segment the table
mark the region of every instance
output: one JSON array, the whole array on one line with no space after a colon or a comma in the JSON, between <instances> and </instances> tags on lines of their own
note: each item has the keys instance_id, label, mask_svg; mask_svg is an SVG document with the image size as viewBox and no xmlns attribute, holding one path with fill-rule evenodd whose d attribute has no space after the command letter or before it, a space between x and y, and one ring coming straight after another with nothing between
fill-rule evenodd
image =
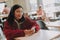
<instances>
[{"instance_id":1,"label":"table","mask_svg":"<svg viewBox=\"0 0 60 40\"><path fill-rule=\"evenodd\" d=\"M2 14L1 13L0 18L8 17L8 14Z\"/></svg>"},{"instance_id":2,"label":"table","mask_svg":"<svg viewBox=\"0 0 60 40\"><path fill-rule=\"evenodd\" d=\"M55 21L57 22L45 22L46 26L49 27L53 27L60 28L60 21Z\"/></svg>"},{"instance_id":3,"label":"table","mask_svg":"<svg viewBox=\"0 0 60 40\"><path fill-rule=\"evenodd\" d=\"M34 15L36 16L31 16L29 17L37 19L39 17L43 17L40 15Z\"/></svg>"},{"instance_id":4,"label":"table","mask_svg":"<svg viewBox=\"0 0 60 40\"><path fill-rule=\"evenodd\" d=\"M19 40L49 40L56 36L60 34L60 32L59 31L55 31L47 30L39 30L38 32L30 36L24 37L19 37L14 39Z\"/></svg>"},{"instance_id":5,"label":"table","mask_svg":"<svg viewBox=\"0 0 60 40\"><path fill-rule=\"evenodd\" d=\"M43 17L40 15L35 15L37 16L32 16L36 18L39 17Z\"/></svg>"}]
</instances>

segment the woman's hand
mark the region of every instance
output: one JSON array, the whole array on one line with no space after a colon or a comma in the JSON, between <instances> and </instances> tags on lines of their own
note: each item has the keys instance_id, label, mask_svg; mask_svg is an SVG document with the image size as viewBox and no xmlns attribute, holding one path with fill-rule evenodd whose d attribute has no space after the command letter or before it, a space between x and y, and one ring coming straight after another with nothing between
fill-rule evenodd
<instances>
[{"instance_id":1,"label":"woman's hand","mask_svg":"<svg viewBox=\"0 0 60 40\"><path fill-rule=\"evenodd\" d=\"M35 33L34 30L24 30L26 36L29 36Z\"/></svg>"}]
</instances>

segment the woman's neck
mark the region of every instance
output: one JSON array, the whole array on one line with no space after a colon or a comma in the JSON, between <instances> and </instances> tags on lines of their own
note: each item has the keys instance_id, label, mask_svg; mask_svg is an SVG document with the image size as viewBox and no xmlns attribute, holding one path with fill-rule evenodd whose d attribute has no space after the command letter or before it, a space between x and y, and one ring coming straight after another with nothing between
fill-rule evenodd
<instances>
[{"instance_id":1,"label":"woman's neck","mask_svg":"<svg viewBox=\"0 0 60 40\"><path fill-rule=\"evenodd\" d=\"M23 22L25 19L23 15L21 19L14 19L18 22Z\"/></svg>"}]
</instances>

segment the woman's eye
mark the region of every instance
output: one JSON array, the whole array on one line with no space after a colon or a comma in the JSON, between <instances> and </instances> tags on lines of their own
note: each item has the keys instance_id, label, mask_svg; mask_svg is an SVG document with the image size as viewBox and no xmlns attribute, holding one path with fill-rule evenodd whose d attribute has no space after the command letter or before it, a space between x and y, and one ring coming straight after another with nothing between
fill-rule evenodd
<instances>
[{"instance_id":1,"label":"woman's eye","mask_svg":"<svg viewBox=\"0 0 60 40\"><path fill-rule=\"evenodd\" d=\"M19 12L21 11L16 11Z\"/></svg>"}]
</instances>

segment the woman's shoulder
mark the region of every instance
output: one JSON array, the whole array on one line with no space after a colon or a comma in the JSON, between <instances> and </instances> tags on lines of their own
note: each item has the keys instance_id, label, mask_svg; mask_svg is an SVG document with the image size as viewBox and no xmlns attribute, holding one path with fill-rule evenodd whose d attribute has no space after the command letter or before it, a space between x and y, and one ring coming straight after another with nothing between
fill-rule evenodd
<instances>
[{"instance_id":1,"label":"woman's shoulder","mask_svg":"<svg viewBox=\"0 0 60 40\"><path fill-rule=\"evenodd\" d=\"M37 22L33 20L29 17L25 17L25 20L29 23L34 23Z\"/></svg>"},{"instance_id":2,"label":"woman's shoulder","mask_svg":"<svg viewBox=\"0 0 60 40\"><path fill-rule=\"evenodd\" d=\"M27 21L31 21L33 20L29 17L25 17L25 20Z\"/></svg>"}]
</instances>

